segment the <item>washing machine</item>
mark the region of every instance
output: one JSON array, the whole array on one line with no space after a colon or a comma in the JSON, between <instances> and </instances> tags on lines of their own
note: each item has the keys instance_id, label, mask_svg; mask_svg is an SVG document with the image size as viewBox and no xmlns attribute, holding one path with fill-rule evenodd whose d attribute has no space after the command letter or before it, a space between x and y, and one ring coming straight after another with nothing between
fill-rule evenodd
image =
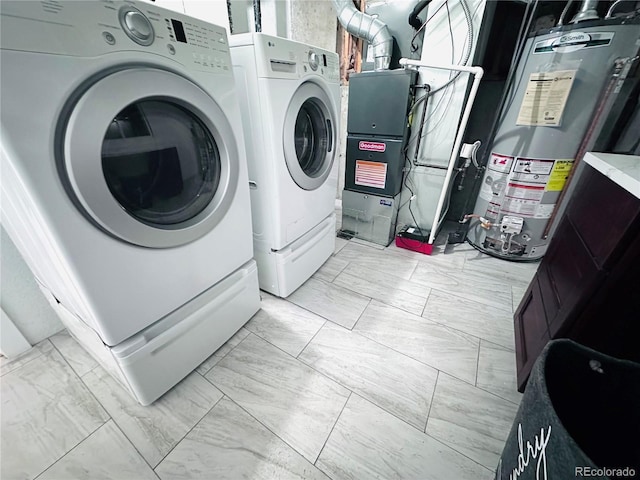
<instances>
[{"instance_id":1,"label":"washing machine","mask_svg":"<svg viewBox=\"0 0 640 480\"><path fill-rule=\"evenodd\" d=\"M253 259L249 188L242 125L225 29L147 3L108 1L2 2L1 43L2 223L28 264L48 299L70 331L142 404L150 404L211 355L260 308L256 265Z\"/></svg>"},{"instance_id":2,"label":"washing machine","mask_svg":"<svg viewBox=\"0 0 640 480\"><path fill-rule=\"evenodd\" d=\"M238 86L246 141L253 220L254 251L258 265L260 288L278 296L286 297L306 281L332 255L335 244L335 203L338 175L337 155L340 102L339 63L337 54L290 40L257 33L230 36L231 54Z\"/></svg>"}]
</instances>

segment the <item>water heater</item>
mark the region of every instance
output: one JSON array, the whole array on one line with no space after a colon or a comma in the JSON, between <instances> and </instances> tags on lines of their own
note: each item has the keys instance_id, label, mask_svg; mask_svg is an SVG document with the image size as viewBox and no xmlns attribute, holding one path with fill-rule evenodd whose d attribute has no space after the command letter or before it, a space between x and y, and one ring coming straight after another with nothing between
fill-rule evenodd
<instances>
[{"instance_id":1,"label":"water heater","mask_svg":"<svg viewBox=\"0 0 640 480\"><path fill-rule=\"evenodd\" d=\"M640 18L599 20L556 28L528 38L524 46L523 55L517 67L489 155L467 237L471 243L496 256L517 260L537 259L544 255L549 240L544 233L573 165L576 154L591 122L602 91L609 83L616 61L636 56L640 47Z\"/></svg>"}]
</instances>

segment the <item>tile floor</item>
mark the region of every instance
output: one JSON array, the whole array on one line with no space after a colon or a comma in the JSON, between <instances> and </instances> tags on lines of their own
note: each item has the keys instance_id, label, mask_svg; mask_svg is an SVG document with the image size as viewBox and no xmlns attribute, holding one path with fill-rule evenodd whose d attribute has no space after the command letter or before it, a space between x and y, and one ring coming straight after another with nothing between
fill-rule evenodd
<instances>
[{"instance_id":1,"label":"tile floor","mask_svg":"<svg viewBox=\"0 0 640 480\"><path fill-rule=\"evenodd\" d=\"M486 257L463 243L447 254L441 248L430 257L391 246L385 249L354 240L337 239L336 252L307 283L285 301L263 293L262 309L230 341L151 407L141 407L65 332L53 336L19 358L1 363L1 479L172 479L399 479L470 480L491 479L520 399L515 387L512 313L537 265L513 264Z\"/></svg>"}]
</instances>

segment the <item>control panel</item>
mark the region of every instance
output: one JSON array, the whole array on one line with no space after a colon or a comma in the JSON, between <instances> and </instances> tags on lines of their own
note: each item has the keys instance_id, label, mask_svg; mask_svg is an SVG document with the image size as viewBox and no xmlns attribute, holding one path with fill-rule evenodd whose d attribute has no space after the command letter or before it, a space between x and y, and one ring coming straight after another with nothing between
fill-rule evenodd
<instances>
[{"instance_id":1,"label":"control panel","mask_svg":"<svg viewBox=\"0 0 640 480\"><path fill-rule=\"evenodd\" d=\"M275 78L299 78L311 74L322 76L329 82L339 82L339 59L336 53L286 39L264 35L254 35L255 46L259 57L264 61L258 67L260 71L260 76Z\"/></svg>"},{"instance_id":2,"label":"control panel","mask_svg":"<svg viewBox=\"0 0 640 480\"><path fill-rule=\"evenodd\" d=\"M3 36L2 48L6 49L63 55L91 57L114 52L143 51L164 56L191 68L212 73L232 74L232 69L226 29L145 2L108 0L82 1L41 0L37 1L3 1L1 16L12 16L10 22L2 22Z\"/></svg>"},{"instance_id":3,"label":"control panel","mask_svg":"<svg viewBox=\"0 0 640 480\"><path fill-rule=\"evenodd\" d=\"M500 227L500 233L507 234L516 235L521 233L523 228L524 223L524 219L521 217L513 216L509 216L505 215L502 219Z\"/></svg>"}]
</instances>

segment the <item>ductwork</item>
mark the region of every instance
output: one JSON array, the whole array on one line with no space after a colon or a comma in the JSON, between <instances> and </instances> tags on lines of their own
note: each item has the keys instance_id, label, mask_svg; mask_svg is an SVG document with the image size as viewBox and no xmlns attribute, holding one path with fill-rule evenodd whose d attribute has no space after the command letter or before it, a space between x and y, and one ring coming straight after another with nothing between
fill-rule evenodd
<instances>
[{"instance_id":1,"label":"ductwork","mask_svg":"<svg viewBox=\"0 0 640 480\"><path fill-rule=\"evenodd\" d=\"M578 11L569 23L576 23L587 20L595 20L599 18L596 8L599 0L584 0L580 6ZM568 1L560 16L557 26L561 26L565 25L564 20L574 0L568 0Z\"/></svg>"},{"instance_id":2,"label":"ductwork","mask_svg":"<svg viewBox=\"0 0 640 480\"><path fill-rule=\"evenodd\" d=\"M386 24L371 16L357 10L352 0L333 0L334 7L336 10L339 21L346 31L355 36L361 38L366 39L373 50L375 61L374 66L375 70L384 70L389 69L393 47L393 38L388 29Z\"/></svg>"},{"instance_id":3,"label":"ductwork","mask_svg":"<svg viewBox=\"0 0 640 480\"><path fill-rule=\"evenodd\" d=\"M581 6L579 11L573 18L570 23L577 23L582 21L591 20L595 20L600 19L596 8L599 1L597 0L584 0Z\"/></svg>"}]
</instances>

